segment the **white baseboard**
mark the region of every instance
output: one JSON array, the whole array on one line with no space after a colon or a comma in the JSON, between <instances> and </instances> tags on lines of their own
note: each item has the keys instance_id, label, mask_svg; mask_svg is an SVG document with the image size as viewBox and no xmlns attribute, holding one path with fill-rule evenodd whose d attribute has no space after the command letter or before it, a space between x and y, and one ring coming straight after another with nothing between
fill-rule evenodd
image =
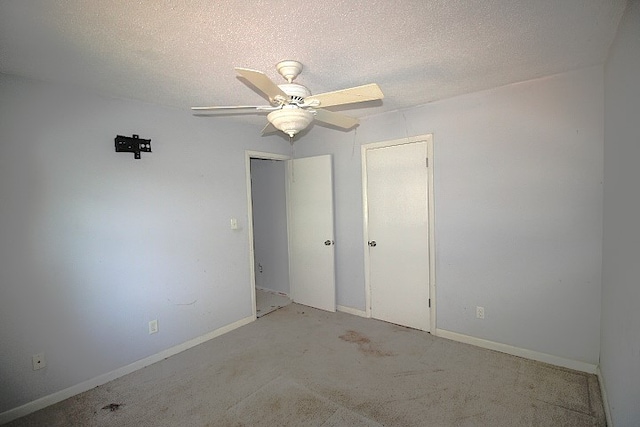
<instances>
[{"instance_id":1,"label":"white baseboard","mask_svg":"<svg viewBox=\"0 0 640 427\"><path fill-rule=\"evenodd\" d=\"M526 349L487 340L466 335L442 329L436 329L435 335L441 337L464 343L513 355L546 363L592 374L596 374L597 365L574 360Z\"/></svg>"},{"instance_id":2,"label":"white baseboard","mask_svg":"<svg viewBox=\"0 0 640 427\"><path fill-rule=\"evenodd\" d=\"M4 424L71 397L96 387L172 356L252 322L256 319L254 315L244 318L215 330L206 334L170 348L112 371L38 399L4 412L0 413L0 425Z\"/></svg>"},{"instance_id":3,"label":"white baseboard","mask_svg":"<svg viewBox=\"0 0 640 427\"><path fill-rule=\"evenodd\" d=\"M607 425L609 427L613 427L613 423L610 410L606 389L603 377L599 366L598 365L596 372L598 379L599 385L605 413Z\"/></svg>"},{"instance_id":4,"label":"white baseboard","mask_svg":"<svg viewBox=\"0 0 640 427\"><path fill-rule=\"evenodd\" d=\"M368 317L365 311L345 306L337 305L336 309L338 311L353 315L367 318Z\"/></svg>"}]
</instances>

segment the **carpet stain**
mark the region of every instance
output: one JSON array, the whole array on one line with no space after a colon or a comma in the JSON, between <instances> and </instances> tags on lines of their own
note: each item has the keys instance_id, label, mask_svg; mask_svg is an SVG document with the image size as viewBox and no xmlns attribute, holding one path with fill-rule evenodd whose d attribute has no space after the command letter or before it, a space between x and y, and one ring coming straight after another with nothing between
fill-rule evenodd
<instances>
[{"instance_id":1,"label":"carpet stain","mask_svg":"<svg viewBox=\"0 0 640 427\"><path fill-rule=\"evenodd\" d=\"M358 350L365 354L378 357L391 356L395 355L391 352L384 351L382 350L366 336L357 331L349 330L344 334L338 337L347 342L354 343L358 345Z\"/></svg>"},{"instance_id":2,"label":"carpet stain","mask_svg":"<svg viewBox=\"0 0 640 427\"><path fill-rule=\"evenodd\" d=\"M345 333L346 334L340 336L341 339L348 342L356 343L360 345L365 344L370 344L370 339L364 335L356 331L350 330Z\"/></svg>"},{"instance_id":3,"label":"carpet stain","mask_svg":"<svg viewBox=\"0 0 640 427\"><path fill-rule=\"evenodd\" d=\"M109 410L112 412L119 410L121 406L124 406L124 404L112 403L101 408L104 410Z\"/></svg>"},{"instance_id":4,"label":"carpet stain","mask_svg":"<svg viewBox=\"0 0 640 427\"><path fill-rule=\"evenodd\" d=\"M418 376L422 376L429 373L435 372L439 371L438 370L434 371L418 370L413 370L409 371L403 371L396 373L393 374L393 377L405 377Z\"/></svg>"}]
</instances>

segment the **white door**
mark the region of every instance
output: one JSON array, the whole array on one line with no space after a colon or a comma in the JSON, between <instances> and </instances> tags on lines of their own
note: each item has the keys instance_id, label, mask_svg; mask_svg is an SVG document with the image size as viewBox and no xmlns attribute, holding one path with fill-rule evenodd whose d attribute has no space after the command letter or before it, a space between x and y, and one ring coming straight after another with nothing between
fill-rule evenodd
<instances>
[{"instance_id":1,"label":"white door","mask_svg":"<svg viewBox=\"0 0 640 427\"><path fill-rule=\"evenodd\" d=\"M336 304L335 299L334 244L332 165L331 155L297 159L288 161L289 171L289 230L290 278L292 298L294 302L329 311L335 311Z\"/></svg>"},{"instance_id":2,"label":"white door","mask_svg":"<svg viewBox=\"0 0 640 427\"><path fill-rule=\"evenodd\" d=\"M430 330L429 278L429 243L427 142L421 141L366 150L366 208L368 224L369 280L371 317L422 330Z\"/></svg>"}]
</instances>

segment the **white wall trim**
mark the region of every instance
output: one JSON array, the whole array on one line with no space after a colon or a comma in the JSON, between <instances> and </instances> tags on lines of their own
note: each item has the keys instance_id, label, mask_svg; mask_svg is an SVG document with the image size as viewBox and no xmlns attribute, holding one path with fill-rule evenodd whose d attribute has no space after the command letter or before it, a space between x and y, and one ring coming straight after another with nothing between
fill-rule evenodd
<instances>
[{"instance_id":1,"label":"white wall trim","mask_svg":"<svg viewBox=\"0 0 640 427\"><path fill-rule=\"evenodd\" d=\"M11 409L0 414L0 424L4 424L59 402L76 395L94 388L177 354L252 322L257 318L252 315L217 329L211 332L165 350L112 371L30 402L15 408Z\"/></svg>"},{"instance_id":2,"label":"white wall trim","mask_svg":"<svg viewBox=\"0 0 640 427\"><path fill-rule=\"evenodd\" d=\"M597 369L597 365L587 363L548 354L505 344L491 341L466 335L442 329L436 329L436 336L468 344L513 355L554 365L588 373L595 374Z\"/></svg>"},{"instance_id":3,"label":"white wall trim","mask_svg":"<svg viewBox=\"0 0 640 427\"><path fill-rule=\"evenodd\" d=\"M339 305L337 305L337 311L342 312L353 315L367 318L371 316L368 316L366 311L350 307Z\"/></svg>"},{"instance_id":4,"label":"white wall trim","mask_svg":"<svg viewBox=\"0 0 640 427\"><path fill-rule=\"evenodd\" d=\"M596 374L598 379L598 381L600 388L601 396L603 403L607 426L609 427L613 427L613 423L609 404L605 384L604 379L599 365L596 370Z\"/></svg>"}]
</instances>

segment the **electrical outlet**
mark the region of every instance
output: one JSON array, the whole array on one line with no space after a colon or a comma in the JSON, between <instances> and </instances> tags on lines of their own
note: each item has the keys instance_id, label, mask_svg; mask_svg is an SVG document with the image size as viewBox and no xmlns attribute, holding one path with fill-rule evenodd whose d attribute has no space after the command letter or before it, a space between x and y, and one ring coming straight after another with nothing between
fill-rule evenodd
<instances>
[{"instance_id":1,"label":"electrical outlet","mask_svg":"<svg viewBox=\"0 0 640 427\"><path fill-rule=\"evenodd\" d=\"M484 307L478 306L476 308L476 317L479 319L484 319L485 315Z\"/></svg>"},{"instance_id":2,"label":"electrical outlet","mask_svg":"<svg viewBox=\"0 0 640 427\"><path fill-rule=\"evenodd\" d=\"M156 320L151 320L148 325L149 329L149 334L153 334L158 332L158 321Z\"/></svg>"},{"instance_id":3,"label":"electrical outlet","mask_svg":"<svg viewBox=\"0 0 640 427\"><path fill-rule=\"evenodd\" d=\"M46 367L46 362L44 353L38 353L40 354L33 355L32 358L33 370L38 370L43 368Z\"/></svg>"}]
</instances>

